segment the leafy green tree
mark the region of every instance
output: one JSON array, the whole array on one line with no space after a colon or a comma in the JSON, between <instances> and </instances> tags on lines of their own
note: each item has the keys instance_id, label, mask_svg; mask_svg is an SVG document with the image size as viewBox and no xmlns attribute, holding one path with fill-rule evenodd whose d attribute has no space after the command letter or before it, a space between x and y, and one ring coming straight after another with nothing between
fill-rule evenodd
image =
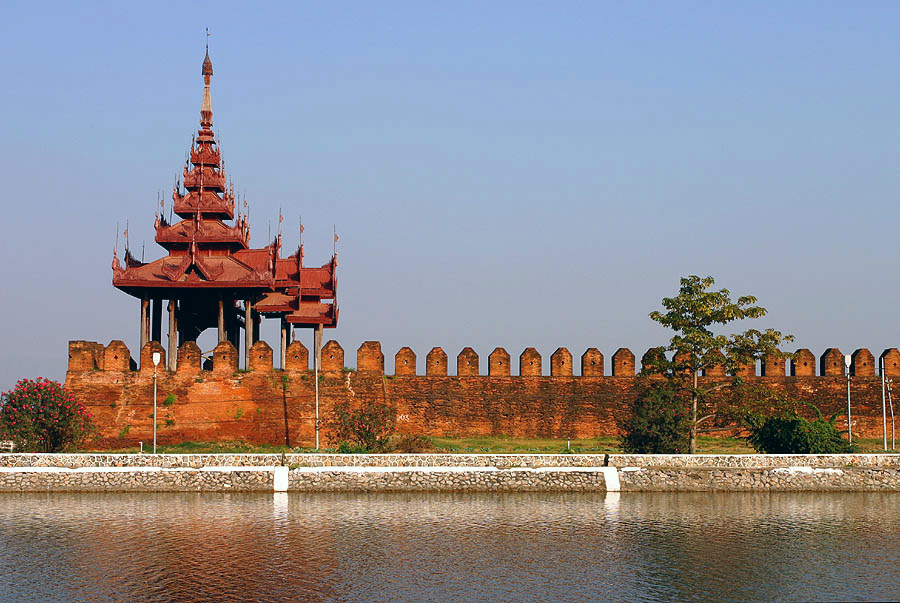
<instances>
[{"instance_id":1,"label":"leafy green tree","mask_svg":"<svg viewBox=\"0 0 900 603\"><path fill-rule=\"evenodd\" d=\"M625 453L646 454L677 454L687 452L689 445L689 432L690 426L684 392L676 385L667 380L660 381L641 378L637 394L630 403L627 414L618 419L621 446Z\"/></svg>"},{"instance_id":2,"label":"leafy green tree","mask_svg":"<svg viewBox=\"0 0 900 603\"><path fill-rule=\"evenodd\" d=\"M736 375L740 367L764 356L790 357L778 349L780 344L792 341L794 337L769 328L763 331L752 329L730 335L716 334L712 329L718 325L726 325L735 321L759 318L768 312L757 304L757 297L746 295L733 300L728 289L712 290L715 280L709 276L703 278L692 275L681 279L678 296L661 300L664 311L652 311L649 318L674 332L666 350L675 353L671 361L662 356L656 360L655 372L682 377L682 387L688 392L690 399L689 422L689 451L696 454L697 427L716 416L715 410L707 405L713 392L740 383L739 377L730 382L720 382L701 385L698 378L703 370L716 365L723 365L729 374Z\"/></svg>"}]
</instances>

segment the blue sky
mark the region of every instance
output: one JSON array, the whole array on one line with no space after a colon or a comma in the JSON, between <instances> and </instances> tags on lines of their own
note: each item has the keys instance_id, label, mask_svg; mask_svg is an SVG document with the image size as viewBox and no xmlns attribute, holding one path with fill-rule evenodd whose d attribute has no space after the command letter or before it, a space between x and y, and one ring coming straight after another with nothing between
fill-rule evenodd
<instances>
[{"instance_id":1,"label":"blue sky","mask_svg":"<svg viewBox=\"0 0 900 603\"><path fill-rule=\"evenodd\" d=\"M0 93L0 179L4 184L0 312L0 389L23 376L64 377L68 339L123 340L136 352L139 302L111 288L111 257L117 226L130 225L132 247L153 260L163 252L151 240L157 194L169 194L199 120L204 29L209 26L214 119L231 177L249 202L254 245L261 245L283 207L288 248L302 214L308 264L327 261L334 224L339 234L341 327L325 334L342 342L350 365L362 340L381 340L390 372L396 350L409 344L421 358L437 344L453 358L466 345L485 359L496 345L515 355L533 345L547 358L560 345L578 355L593 345L608 357L623 345L639 355L668 336L646 317L686 274L711 275L736 294L754 293L770 314L756 323L796 334L796 347L882 350L900 344L897 226L900 3L692 3L348 3L7 3L0 6L0 65L5 81ZM265 325L262 335L275 343L274 325Z\"/></svg>"}]
</instances>

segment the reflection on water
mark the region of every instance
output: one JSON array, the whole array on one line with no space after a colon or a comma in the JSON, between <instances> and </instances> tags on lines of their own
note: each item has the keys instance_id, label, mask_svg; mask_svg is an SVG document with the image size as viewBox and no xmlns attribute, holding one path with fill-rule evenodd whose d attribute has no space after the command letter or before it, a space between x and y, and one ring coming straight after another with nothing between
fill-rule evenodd
<instances>
[{"instance_id":1,"label":"reflection on water","mask_svg":"<svg viewBox=\"0 0 900 603\"><path fill-rule=\"evenodd\" d=\"M900 496L889 494L670 494L656 493L475 495L471 494L155 494L0 494L0 599L33 601L350 600L434 601L443 600L786 600L897 599L900 595Z\"/></svg>"}]
</instances>

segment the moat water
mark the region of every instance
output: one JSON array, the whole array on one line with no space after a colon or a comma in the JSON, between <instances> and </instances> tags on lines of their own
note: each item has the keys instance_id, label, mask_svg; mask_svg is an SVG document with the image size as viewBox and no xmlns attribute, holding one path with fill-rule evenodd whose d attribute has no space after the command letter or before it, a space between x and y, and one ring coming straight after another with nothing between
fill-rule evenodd
<instances>
[{"instance_id":1,"label":"moat water","mask_svg":"<svg viewBox=\"0 0 900 603\"><path fill-rule=\"evenodd\" d=\"M879 600L900 598L900 494L518 494L514 495L368 494L4 494L0 495L0 601L372 601L645 600Z\"/></svg>"}]
</instances>

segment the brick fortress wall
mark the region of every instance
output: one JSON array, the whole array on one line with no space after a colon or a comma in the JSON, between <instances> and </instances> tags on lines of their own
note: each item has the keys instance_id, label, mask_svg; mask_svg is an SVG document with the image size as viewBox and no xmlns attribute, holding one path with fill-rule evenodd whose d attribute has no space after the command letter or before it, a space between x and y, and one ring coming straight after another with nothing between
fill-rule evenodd
<instances>
[{"instance_id":1,"label":"brick fortress wall","mask_svg":"<svg viewBox=\"0 0 900 603\"><path fill-rule=\"evenodd\" d=\"M414 352L406 346L396 353L394 375L385 374L380 342L365 342L357 351L357 370L344 369L344 350L333 340L323 346L322 371L319 377L320 419L325 420L337 400L384 401L396 408L400 433L446 436L504 435L522 437L581 438L616 434L615 414L634 396L635 354L622 347L611 358L609 375L605 373L603 353L592 347L580 357L581 376L574 376L572 353L561 347L549 358L549 376L543 375L543 358L533 347L523 351L518 360L518 375L512 375L510 354L498 347L488 357L488 375L479 374L479 355L468 346L456 356L457 376L448 376L448 355L440 348L434 348L425 357L424 376ZM291 446L314 445L315 382L308 351L299 341L288 346L284 370L273 369L273 350L262 340L251 347L249 370L238 370L238 353L230 343L219 344L212 353L211 370L202 370L201 350L191 341L179 347L176 371L166 371L165 350L156 341L146 344L136 364L122 341L113 341L107 346L90 341L70 341L66 385L87 404L98 425L101 445L112 447L152 440L153 351L162 355L158 371L158 438L161 443L240 440L260 444L283 444L288 436ZM791 396L817 404L827 417L846 408L846 380L841 352L831 347L818 360L806 349L787 368L784 362L762 361L758 377L754 366L741 371L746 380L781 389ZM854 436L881 436L881 380L875 374L876 359L867 349L853 353L851 388ZM887 376L900 375L900 352L894 347L882 353ZM721 371L711 368L703 379L727 379Z\"/></svg>"}]
</instances>

